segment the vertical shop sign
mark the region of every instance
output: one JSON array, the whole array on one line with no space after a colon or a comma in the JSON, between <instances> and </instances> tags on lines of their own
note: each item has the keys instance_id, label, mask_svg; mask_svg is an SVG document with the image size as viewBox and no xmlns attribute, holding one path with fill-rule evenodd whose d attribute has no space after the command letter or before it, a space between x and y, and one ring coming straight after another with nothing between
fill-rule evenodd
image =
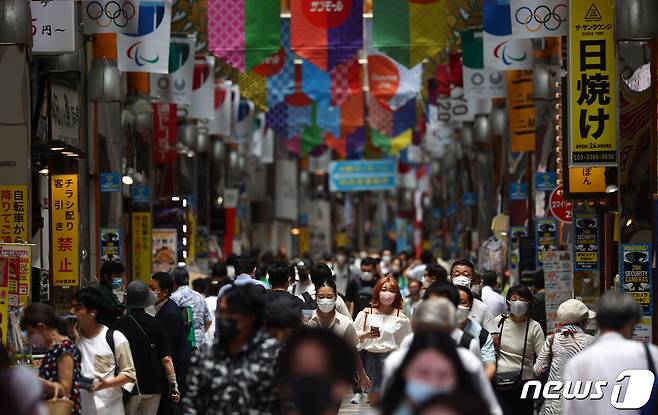
<instances>
[{"instance_id":1,"label":"vertical shop sign","mask_svg":"<svg viewBox=\"0 0 658 415\"><path fill-rule=\"evenodd\" d=\"M13 186L0 186L0 242L5 243L23 243L27 242L28 234L28 213L27 208L28 194L26 185L15 185Z\"/></svg>"},{"instance_id":2,"label":"vertical shop sign","mask_svg":"<svg viewBox=\"0 0 658 415\"><path fill-rule=\"evenodd\" d=\"M3 274L3 279L7 279L7 303L9 307L18 307L26 305L29 301L31 278L31 250L30 246L18 245L2 245L0 248L0 270Z\"/></svg>"},{"instance_id":3,"label":"vertical shop sign","mask_svg":"<svg viewBox=\"0 0 658 415\"><path fill-rule=\"evenodd\" d=\"M51 141L56 140L76 147L80 146L80 100L77 83L69 82L62 79L58 79L51 77L49 85L49 100L48 104L49 126L49 137Z\"/></svg>"},{"instance_id":4,"label":"vertical shop sign","mask_svg":"<svg viewBox=\"0 0 658 415\"><path fill-rule=\"evenodd\" d=\"M599 239L598 218L596 214L576 214L574 222L575 223L574 240L575 271L595 271L599 269Z\"/></svg>"},{"instance_id":5,"label":"vertical shop sign","mask_svg":"<svg viewBox=\"0 0 658 415\"><path fill-rule=\"evenodd\" d=\"M72 0L46 1L43 0L39 1L31 1L31 28L33 40L32 52L37 54L40 53L73 53L76 49L75 39L76 33L76 12L75 14L76 3Z\"/></svg>"},{"instance_id":6,"label":"vertical shop sign","mask_svg":"<svg viewBox=\"0 0 658 415\"><path fill-rule=\"evenodd\" d=\"M176 162L176 152L175 147L177 140L177 104L153 103L153 120L154 160L156 164L171 164Z\"/></svg>"},{"instance_id":7,"label":"vertical shop sign","mask_svg":"<svg viewBox=\"0 0 658 415\"><path fill-rule=\"evenodd\" d=\"M152 254L151 249L152 240L151 231L151 212L137 212L132 214L132 278L147 282L150 278L152 268L151 259Z\"/></svg>"},{"instance_id":8,"label":"vertical shop sign","mask_svg":"<svg viewBox=\"0 0 658 415\"><path fill-rule=\"evenodd\" d=\"M9 275L4 272L0 272L0 339L5 346L7 343L8 321L9 317L8 290L9 282Z\"/></svg>"},{"instance_id":9,"label":"vertical shop sign","mask_svg":"<svg viewBox=\"0 0 658 415\"><path fill-rule=\"evenodd\" d=\"M517 270L519 265L520 259L520 239L527 236L527 227L523 226L511 226L509 233L509 266L511 270Z\"/></svg>"},{"instance_id":10,"label":"vertical shop sign","mask_svg":"<svg viewBox=\"0 0 658 415\"><path fill-rule=\"evenodd\" d=\"M645 316L652 316L652 289L651 285L652 279L651 275L652 271L651 244L632 243L632 244L622 244L621 279L622 289L634 297L641 306Z\"/></svg>"},{"instance_id":11,"label":"vertical shop sign","mask_svg":"<svg viewBox=\"0 0 658 415\"><path fill-rule=\"evenodd\" d=\"M593 0L589 1L569 1L569 33L568 37L569 111L569 166L615 166L617 162L617 112L616 61L614 31L614 0Z\"/></svg>"},{"instance_id":12,"label":"vertical shop sign","mask_svg":"<svg viewBox=\"0 0 658 415\"><path fill-rule=\"evenodd\" d=\"M102 228L101 231L101 239L100 243L101 249L101 261L119 261L121 257L121 239L119 229L113 228Z\"/></svg>"},{"instance_id":13,"label":"vertical shop sign","mask_svg":"<svg viewBox=\"0 0 658 415\"><path fill-rule=\"evenodd\" d=\"M543 267L545 253L549 251L555 251L557 248L557 221L554 219L540 219L536 221L536 232L537 250L536 264L538 268Z\"/></svg>"},{"instance_id":14,"label":"vertical shop sign","mask_svg":"<svg viewBox=\"0 0 658 415\"><path fill-rule=\"evenodd\" d=\"M569 299L573 298L574 286L573 282L572 261L571 252L567 251L550 251L545 253L544 260L544 275L545 281L546 303L547 332L554 332L555 324L557 321L557 310L560 304Z\"/></svg>"},{"instance_id":15,"label":"vertical shop sign","mask_svg":"<svg viewBox=\"0 0 658 415\"><path fill-rule=\"evenodd\" d=\"M78 176L73 174L55 175L51 176L50 190L51 194L51 247L52 255L51 268L53 280L53 286L57 287L68 286L77 286L79 282L79 221L78 198Z\"/></svg>"},{"instance_id":16,"label":"vertical shop sign","mask_svg":"<svg viewBox=\"0 0 658 415\"><path fill-rule=\"evenodd\" d=\"M153 229L152 234L152 272L167 272L177 265L178 255L178 237L177 229L173 228L169 229Z\"/></svg>"},{"instance_id":17,"label":"vertical shop sign","mask_svg":"<svg viewBox=\"0 0 658 415\"><path fill-rule=\"evenodd\" d=\"M507 71L508 87L509 123L511 138L512 152L535 151L535 118L536 116L533 95L533 75L532 71L526 70Z\"/></svg>"}]
</instances>

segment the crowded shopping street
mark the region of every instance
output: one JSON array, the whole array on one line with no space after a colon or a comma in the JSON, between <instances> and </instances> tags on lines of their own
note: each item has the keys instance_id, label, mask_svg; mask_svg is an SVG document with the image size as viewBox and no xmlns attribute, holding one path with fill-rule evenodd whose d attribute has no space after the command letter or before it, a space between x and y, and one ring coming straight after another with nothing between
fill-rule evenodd
<instances>
[{"instance_id":1,"label":"crowded shopping street","mask_svg":"<svg viewBox=\"0 0 658 415\"><path fill-rule=\"evenodd\" d=\"M658 307L654 307L658 237L658 0L0 0L0 415L658 415Z\"/></svg>"}]
</instances>

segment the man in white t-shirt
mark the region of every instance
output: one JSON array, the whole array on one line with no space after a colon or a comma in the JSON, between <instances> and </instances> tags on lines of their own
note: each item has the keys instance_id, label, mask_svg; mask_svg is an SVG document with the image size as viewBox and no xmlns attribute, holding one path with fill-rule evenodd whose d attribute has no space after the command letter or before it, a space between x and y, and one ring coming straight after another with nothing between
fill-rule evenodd
<instances>
[{"instance_id":1,"label":"man in white t-shirt","mask_svg":"<svg viewBox=\"0 0 658 415\"><path fill-rule=\"evenodd\" d=\"M471 310L471 312L468 317L479 324L490 333L498 333L499 330L495 323L493 314L485 303L475 298ZM451 268L450 274L453 284L465 286L470 289L472 285L472 280L475 275L475 270L474 266L470 261L462 259L454 262Z\"/></svg>"},{"instance_id":2,"label":"man in white t-shirt","mask_svg":"<svg viewBox=\"0 0 658 415\"><path fill-rule=\"evenodd\" d=\"M506 299L500 294L494 290L498 284L497 274L492 271L485 271L483 277L483 286L481 296L482 301L487 305L494 317L507 313L508 309Z\"/></svg>"},{"instance_id":3,"label":"man in white t-shirt","mask_svg":"<svg viewBox=\"0 0 658 415\"><path fill-rule=\"evenodd\" d=\"M108 333L109 328L98 323L99 313L106 313L103 296L97 288L85 288L76 293L72 302L71 312L77 317L79 326L79 338L76 344L81 353L81 376L90 382L89 389L81 388L81 401L82 413L86 415L123 415L124 411L122 387L130 392L135 385L136 375L129 343L126 338L121 332L114 330Z\"/></svg>"}]
</instances>

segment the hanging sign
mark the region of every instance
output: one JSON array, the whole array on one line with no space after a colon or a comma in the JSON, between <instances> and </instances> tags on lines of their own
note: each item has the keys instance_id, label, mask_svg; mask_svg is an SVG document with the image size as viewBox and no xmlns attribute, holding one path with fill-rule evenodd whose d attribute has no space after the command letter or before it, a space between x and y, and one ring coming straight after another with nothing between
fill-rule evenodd
<instances>
[{"instance_id":1,"label":"hanging sign","mask_svg":"<svg viewBox=\"0 0 658 415\"><path fill-rule=\"evenodd\" d=\"M152 234L152 272L168 272L178 264L178 233L177 229L173 228L171 229L153 229Z\"/></svg>"},{"instance_id":2,"label":"hanging sign","mask_svg":"<svg viewBox=\"0 0 658 415\"><path fill-rule=\"evenodd\" d=\"M50 184L51 236L50 246L52 253L51 270L53 282L53 286L58 287L68 286L77 287L79 283L79 220L78 197L78 176L73 174L65 175L52 175Z\"/></svg>"},{"instance_id":3,"label":"hanging sign","mask_svg":"<svg viewBox=\"0 0 658 415\"><path fill-rule=\"evenodd\" d=\"M575 214L575 220L574 241L575 271L595 271L599 269L599 240L598 217L596 214Z\"/></svg>"},{"instance_id":4,"label":"hanging sign","mask_svg":"<svg viewBox=\"0 0 658 415\"><path fill-rule=\"evenodd\" d=\"M621 282L623 291L628 293L635 298L641 306L645 316L652 316L652 267L651 244L623 244L621 248L622 257L621 264Z\"/></svg>"},{"instance_id":5,"label":"hanging sign","mask_svg":"<svg viewBox=\"0 0 658 415\"><path fill-rule=\"evenodd\" d=\"M101 231L101 238L100 242L101 252L101 261L120 261L121 255L121 239L119 229L113 228L102 228Z\"/></svg>"},{"instance_id":6,"label":"hanging sign","mask_svg":"<svg viewBox=\"0 0 658 415\"><path fill-rule=\"evenodd\" d=\"M526 237L528 232L527 231L527 227L523 226L511 226L509 232L509 238L508 238L510 246L509 247L509 266L511 270L517 270L520 262L520 242L521 238Z\"/></svg>"},{"instance_id":7,"label":"hanging sign","mask_svg":"<svg viewBox=\"0 0 658 415\"><path fill-rule=\"evenodd\" d=\"M154 162L157 164L172 164L176 161L177 155L175 147L177 140L177 105L173 104L153 103L153 137L154 143L153 147L154 155Z\"/></svg>"},{"instance_id":8,"label":"hanging sign","mask_svg":"<svg viewBox=\"0 0 658 415\"><path fill-rule=\"evenodd\" d=\"M374 50L370 50L368 56L368 78L370 94L381 103L392 110L397 110L410 100L414 98L420 93L421 85L422 65L418 65L413 68L409 69L399 64L390 58Z\"/></svg>"},{"instance_id":9,"label":"hanging sign","mask_svg":"<svg viewBox=\"0 0 658 415\"><path fill-rule=\"evenodd\" d=\"M148 204L150 201L150 187L144 184L136 183L131 186L131 196L133 204L141 203Z\"/></svg>"},{"instance_id":10,"label":"hanging sign","mask_svg":"<svg viewBox=\"0 0 658 415\"><path fill-rule=\"evenodd\" d=\"M49 84L49 100L48 104L49 128L49 136L50 140L57 140L76 147L80 147L80 113L79 94L76 85L51 77Z\"/></svg>"},{"instance_id":11,"label":"hanging sign","mask_svg":"<svg viewBox=\"0 0 658 415\"><path fill-rule=\"evenodd\" d=\"M564 193L563 186L561 185L554 189L550 196L549 201L549 208L552 216L565 223L572 223L572 213L573 207L571 201L564 199Z\"/></svg>"},{"instance_id":12,"label":"hanging sign","mask_svg":"<svg viewBox=\"0 0 658 415\"><path fill-rule=\"evenodd\" d=\"M569 168L569 180L568 185L570 193L601 193L605 192L606 185L605 178L605 167L577 167L573 168Z\"/></svg>"},{"instance_id":13,"label":"hanging sign","mask_svg":"<svg viewBox=\"0 0 658 415\"><path fill-rule=\"evenodd\" d=\"M132 278L147 282L149 281L152 269L152 253L151 249L152 241L151 228L152 217L150 212L136 212L132 214Z\"/></svg>"},{"instance_id":14,"label":"hanging sign","mask_svg":"<svg viewBox=\"0 0 658 415\"><path fill-rule=\"evenodd\" d=\"M568 101L569 117L569 166L615 166L617 162L617 131L616 42L614 36L615 1L605 0L593 0L589 1L569 1L568 65L569 83Z\"/></svg>"},{"instance_id":15,"label":"hanging sign","mask_svg":"<svg viewBox=\"0 0 658 415\"><path fill-rule=\"evenodd\" d=\"M165 74L169 72L169 59L171 24L171 2L163 0L142 0L140 4L138 30L133 33L117 33L117 45L118 67L121 72L142 72L161 73Z\"/></svg>"},{"instance_id":16,"label":"hanging sign","mask_svg":"<svg viewBox=\"0 0 658 415\"><path fill-rule=\"evenodd\" d=\"M481 32L461 31L464 95L468 98L498 98L507 96L504 73L484 67L483 58L483 41Z\"/></svg>"},{"instance_id":17,"label":"hanging sign","mask_svg":"<svg viewBox=\"0 0 658 415\"><path fill-rule=\"evenodd\" d=\"M152 96L157 96L160 102L169 103L173 103L184 106L192 103L192 90L194 71L194 54L196 42L196 35L182 35L176 34L171 36L171 42L169 46L169 74L160 74L152 73L149 75L150 81L150 92Z\"/></svg>"},{"instance_id":18,"label":"hanging sign","mask_svg":"<svg viewBox=\"0 0 658 415\"><path fill-rule=\"evenodd\" d=\"M373 161L368 160L354 161L340 161L332 162L330 168L330 175L329 179L330 191L335 192L378 190L386 190L395 188L397 177L397 169L394 161L392 159Z\"/></svg>"},{"instance_id":19,"label":"hanging sign","mask_svg":"<svg viewBox=\"0 0 658 415\"><path fill-rule=\"evenodd\" d=\"M215 85L214 76L215 58L211 56L202 56L194 59L194 73L193 80L192 103L189 109L188 116L190 118L203 119L207 120L214 116L214 103Z\"/></svg>"},{"instance_id":20,"label":"hanging sign","mask_svg":"<svg viewBox=\"0 0 658 415\"><path fill-rule=\"evenodd\" d=\"M537 251L536 264L540 269L543 265L544 259L544 254L548 251L555 251L557 248L557 221L554 219L538 219L536 222L536 235Z\"/></svg>"},{"instance_id":21,"label":"hanging sign","mask_svg":"<svg viewBox=\"0 0 658 415\"><path fill-rule=\"evenodd\" d=\"M76 49L75 40L76 36L75 11L76 4L73 0L43 1L30 1L32 20L32 29L33 43L32 52L36 54L43 53L73 53Z\"/></svg>"},{"instance_id":22,"label":"hanging sign","mask_svg":"<svg viewBox=\"0 0 658 415\"><path fill-rule=\"evenodd\" d=\"M4 243L24 243L28 242L28 194L26 185L3 186L0 186L0 241Z\"/></svg>"},{"instance_id":23,"label":"hanging sign","mask_svg":"<svg viewBox=\"0 0 658 415\"><path fill-rule=\"evenodd\" d=\"M512 152L535 151L535 118L536 116L533 95L533 76L532 71L527 70L507 71L508 89L509 123L511 139Z\"/></svg>"},{"instance_id":24,"label":"hanging sign","mask_svg":"<svg viewBox=\"0 0 658 415\"><path fill-rule=\"evenodd\" d=\"M31 246L9 244L0 246L0 272L2 272L2 280L7 282L7 303L9 307L18 307L27 305L29 302L31 279ZM0 284L0 291L2 288L2 284Z\"/></svg>"},{"instance_id":25,"label":"hanging sign","mask_svg":"<svg viewBox=\"0 0 658 415\"><path fill-rule=\"evenodd\" d=\"M520 39L514 36L512 30L512 19L509 1L491 0L483 0L482 12L483 16L483 43L484 67L496 70L531 70L534 63L534 56L531 39Z\"/></svg>"},{"instance_id":26,"label":"hanging sign","mask_svg":"<svg viewBox=\"0 0 658 415\"><path fill-rule=\"evenodd\" d=\"M544 273L546 298L546 308L547 330L548 333L554 332L557 319L557 311L560 305L567 300L573 298L574 289L572 263L572 256L570 251L549 251L544 253L544 265L543 269Z\"/></svg>"},{"instance_id":27,"label":"hanging sign","mask_svg":"<svg viewBox=\"0 0 658 415\"><path fill-rule=\"evenodd\" d=\"M544 172L542 173L535 173L535 185L536 191L548 191L552 192L555 188L557 184L557 172Z\"/></svg>"},{"instance_id":28,"label":"hanging sign","mask_svg":"<svg viewBox=\"0 0 658 415\"><path fill-rule=\"evenodd\" d=\"M509 189L510 196L510 200L528 200L528 187L526 183L510 183L510 191Z\"/></svg>"},{"instance_id":29,"label":"hanging sign","mask_svg":"<svg viewBox=\"0 0 658 415\"><path fill-rule=\"evenodd\" d=\"M477 204L477 193L473 192L468 192L463 194L463 204L466 206L470 206L470 207L478 205Z\"/></svg>"},{"instance_id":30,"label":"hanging sign","mask_svg":"<svg viewBox=\"0 0 658 415\"><path fill-rule=\"evenodd\" d=\"M512 31L513 36L517 38L537 38L567 36L568 30L568 15L567 0L510 0Z\"/></svg>"},{"instance_id":31,"label":"hanging sign","mask_svg":"<svg viewBox=\"0 0 658 415\"><path fill-rule=\"evenodd\" d=\"M85 0L81 2L81 11L85 34L108 33L138 33L139 9L140 0L124 0L120 1L112 0Z\"/></svg>"},{"instance_id":32,"label":"hanging sign","mask_svg":"<svg viewBox=\"0 0 658 415\"><path fill-rule=\"evenodd\" d=\"M106 173L100 173L100 190L103 194L103 192L120 192L121 175L117 172L108 172Z\"/></svg>"}]
</instances>

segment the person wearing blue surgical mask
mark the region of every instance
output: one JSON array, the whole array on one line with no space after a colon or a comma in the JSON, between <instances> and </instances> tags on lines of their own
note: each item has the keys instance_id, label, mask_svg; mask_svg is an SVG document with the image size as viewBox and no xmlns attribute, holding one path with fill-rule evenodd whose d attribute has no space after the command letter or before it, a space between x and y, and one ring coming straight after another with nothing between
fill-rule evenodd
<instances>
[{"instance_id":1,"label":"person wearing blue surgical mask","mask_svg":"<svg viewBox=\"0 0 658 415\"><path fill-rule=\"evenodd\" d=\"M455 343L449 335L433 330L421 330L414 335L413 341L401 364L393 376L390 385L386 390L379 407L381 415L403 415L412 414L421 405L430 399L438 395L445 395L459 391L467 396L478 397L478 393L471 377L464 367L458 354Z\"/></svg>"}]
</instances>

